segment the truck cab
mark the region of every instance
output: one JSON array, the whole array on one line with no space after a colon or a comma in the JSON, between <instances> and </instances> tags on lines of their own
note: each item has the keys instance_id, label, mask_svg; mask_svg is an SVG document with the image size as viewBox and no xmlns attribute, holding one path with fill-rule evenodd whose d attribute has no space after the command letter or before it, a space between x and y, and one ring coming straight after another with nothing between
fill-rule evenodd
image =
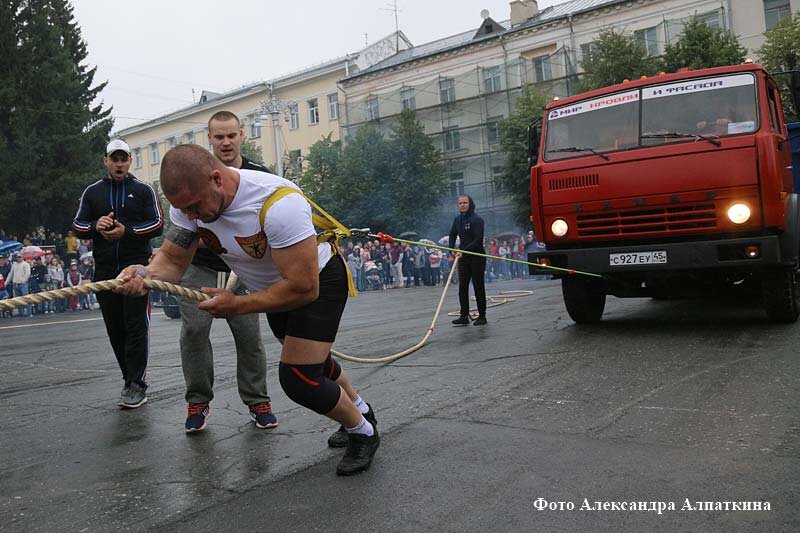
<instances>
[{"instance_id":1,"label":"truck cab","mask_svg":"<svg viewBox=\"0 0 800 533\"><path fill-rule=\"evenodd\" d=\"M546 271L562 279L563 300L572 319L580 323L601 320L607 296L668 298L705 297L728 291L758 292L771 319L794 323L800 312L800 290L797 285L800 238L800 208L792 180L791 155L778 85L760 65L748 64L666 74L620 84L549 103L544 112L540 140L533 145L531 176L531 216L538 238L547 245L547 250L530 252L528 260L551 268ZM540 273L545 270L533 266L531 272Z\"/></svg>"}]
</instances>

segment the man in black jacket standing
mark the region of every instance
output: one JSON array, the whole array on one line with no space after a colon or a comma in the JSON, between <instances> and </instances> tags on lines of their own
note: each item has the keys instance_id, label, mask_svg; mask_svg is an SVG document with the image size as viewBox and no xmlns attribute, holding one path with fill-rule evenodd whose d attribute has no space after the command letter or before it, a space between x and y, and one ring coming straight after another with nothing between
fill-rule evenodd
<instances>
[{"instance_id":1,"label":"man in black jacket standing","mask_svg":"<svg viewBox=\"0 0 800 533\"><path fill-rule=\"evenodd\" d=\"M452 322L456 325L469 325L469 283L472 279L479 315L473 324L477 326L486 324L486 298L484 280L486 258L467 254L459 254L460 258L458 264L460 317ZM484 220L475 213L475 205L473 199L467 195L460 195L458 199L459 214L454 220L449 237L449 247L454 249L456 237L460 240L460 250L486 254L483 246L484 230Z\"/></svg>"},{"instance_id":2,"label":"man in black jacket standing","mask_svg":"<svg viewBox=\"0 0 800 533\"><path fill-rule=\"evenodd\" d=\"M150 239L162 234L163 217L159 201L153 189L128 172L131 162L129 145L121 140L113 140L108 144L104 161L108 175L86 188L82 194L78 211L73 222L73 228L81 239L93 239L93 255L95 262L95 280L114 279L124 267L134 264L147 264L152 252ZM146 370L149 352L149 329L150 309L148 296L132 297L105 291L97 294L110 342L123 375L124 385L118 405L123 408L136 408L146 403Z\"/></svg>"}]
</instances>

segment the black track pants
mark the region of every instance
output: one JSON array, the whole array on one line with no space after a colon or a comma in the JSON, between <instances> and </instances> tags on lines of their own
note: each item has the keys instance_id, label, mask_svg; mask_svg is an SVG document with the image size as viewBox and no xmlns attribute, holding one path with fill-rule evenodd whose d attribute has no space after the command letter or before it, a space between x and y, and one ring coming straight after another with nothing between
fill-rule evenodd
<instances>
[{"instance_id":1,"label":"black track pants","mask_svg":"<svg viewBox=\"0 0 800 533\"><path fill-rule=\"evenodd\" d=\"M486 298L484 278L486 263L486 258L467 255L462 255L458 263L459 289L460 315L466 317L469 313L469 282L472 281L474 291L477 302L478 311L480 316L484 317L486 313Z\"/></svg>"},{"instance_id":2,"label":"black track pants","mask_svg":"<svg viewBox=\"0 0 800 533\"><path fill-rule=\"evenodd\" d=\"M135 382L141 386L146 387L145 377L149 351L149 328L150 316L149 295L141 297L132 297L120 295L109 291L103 291L96 294L100 305L108 336L126 385Z\"/></svg>"}]
</instances>

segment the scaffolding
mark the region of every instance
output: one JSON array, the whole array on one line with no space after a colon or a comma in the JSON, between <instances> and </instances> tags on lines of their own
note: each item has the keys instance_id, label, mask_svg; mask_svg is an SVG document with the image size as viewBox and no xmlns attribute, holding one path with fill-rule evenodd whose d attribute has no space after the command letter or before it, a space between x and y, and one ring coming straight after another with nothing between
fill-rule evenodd
<instances>
[{"instance_id":1,"label":"scaffolding","mask_svg":"<svg viewBox=\"0 0 800 533\"><path fill-rule=\"evenodd\" d=\"M345 101L347 124L342 127L343 139L351 138L360 127L369 124L388 136L397 122L399 113L406 108L414 109L418 120L441 153L443 166L450 180L450 194L443 198L441 215L451 216L457 194L468 194L473 197L487 226L486 235L515 229L512 220L510 197L497 183L497 177L503 173L505 158L500 149L499 125L513 111L515 102L525 85L534 84L544 95L564 97L574 93L577 80L573 59L568 49L561 47L548 56L538 57L536 62L522 58L490 66L481 65L456 76L438 76L416 85L405 84L391 91Z\"/></svg>"},{"instance_id":2,"label":"scaffolding","mask_svg":"<svg viewBox=\"0 0 800 533\"><path fill-rule=\"evenodd\" d=\"M342 136L347 142L361 126L370 124L389 137L400 112L407 107L415 110L417 118L442 154L442 161L450 182L450 194L442 199L441 215L452 214L455 195L468 194L474 198L487 225L486 235L517 229L512 221L510 196L499 186L497 179L504 171L505 157L500 150L498 125L514 111L515 102L525 85L530 85L549 98L571 96L579 91L579 67L584 54L591 51L592 43L586 43L573 51L564 43L548 55L515 58L502 63L477 65L470 70L451 76L440 75L418 84L405 84L393 90L346 100ZM667 44L675 42L691 16L675 19L655 18L653 27L634 33L635 37L642 40L649 55L661 55ZM724 13L722 9L692 14L713 28L724 28Z\"/></svg>"}]
</instances>

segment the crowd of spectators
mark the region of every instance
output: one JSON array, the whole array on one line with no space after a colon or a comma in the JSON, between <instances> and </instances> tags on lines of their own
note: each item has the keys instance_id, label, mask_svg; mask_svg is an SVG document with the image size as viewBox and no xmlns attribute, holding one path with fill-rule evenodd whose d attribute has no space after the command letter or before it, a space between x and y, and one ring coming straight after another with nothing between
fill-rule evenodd
<instances>
[{"instance_id":1,"label":"crowd of spectators","mask_svg":"<svg viewBox=\"0 0 800 533\"><path fill-rule=\"evenodd\" d=\"M0 242L15 241L27 246L43 246L46 252L42 258L27 260L10 255L0 256L0 299L78 285L92 280L95 265L91 256L92 240L78 240L70 230L66 235L41 229L25 233L21 239L16 235L7 235L0 227ZM378 290L393 288L444 285L455 258L452 253L427 246L410 245L403 243L382 243L378 240L362 240L350 239L340 248L359 291ZM527 236L505 236L501 238L490 238L484 245L488 255L525 261L530 248L537 245L530 231ZM19 316L80 311L97 307L94 294L17 308ZM497 259L487 259L485 282L528 278L528 268L525 264ZM10 317L12 312L7 311L0 313L0 318ZM20 271L8 279L15 264L20 264L13 270ZM455 274L452 282L458 283Z\"/></svg>"},{"instance_id":2,"label":"crowd of spectators","mask_svg":"<svg viewBox=\"0 0 800 533\"><path fill-rule=\"evenodd\" d=\"M455 258L452 253L428 246L414 245L403 243L382 243L378 240L370 241L350 239L338 250L346 260L358 291L363 291L393 288L441 285L445 283ZM488 243L484 243L487 255L523 261L527 260L527 251L537 245L532 232L525 236L505 236L501 239L489 239ZM486 282L527 278L529 274L527 265L501 259L488 259L485 277ZM457 284L457 275L452 281Z\"/></svg>"},{"instance_id":3,"label":"crowd of spectators","mask_svg":"<svg viewBox=\"0 0 800 533\"><path fill-rule=\"evenodd\" d=\"M21 239L16 235L9 235L0 228L0 245L4 242L18 242L26 246L41 246L44 252L41 257L25 259L19 251L0 256L0 299L8 298L74 286L91 281L94 274L94 263L90 253L92 248L92 240L78 240L71 231L65 235L40 229L25 233ZM83 295L17 308L18 316L29 317L40 314L50 314L93 309L97 307L95 296L91 294ZM2 311L0 318L8 318L12 316L12 311Z\"/></svg>"}]
</instances>

